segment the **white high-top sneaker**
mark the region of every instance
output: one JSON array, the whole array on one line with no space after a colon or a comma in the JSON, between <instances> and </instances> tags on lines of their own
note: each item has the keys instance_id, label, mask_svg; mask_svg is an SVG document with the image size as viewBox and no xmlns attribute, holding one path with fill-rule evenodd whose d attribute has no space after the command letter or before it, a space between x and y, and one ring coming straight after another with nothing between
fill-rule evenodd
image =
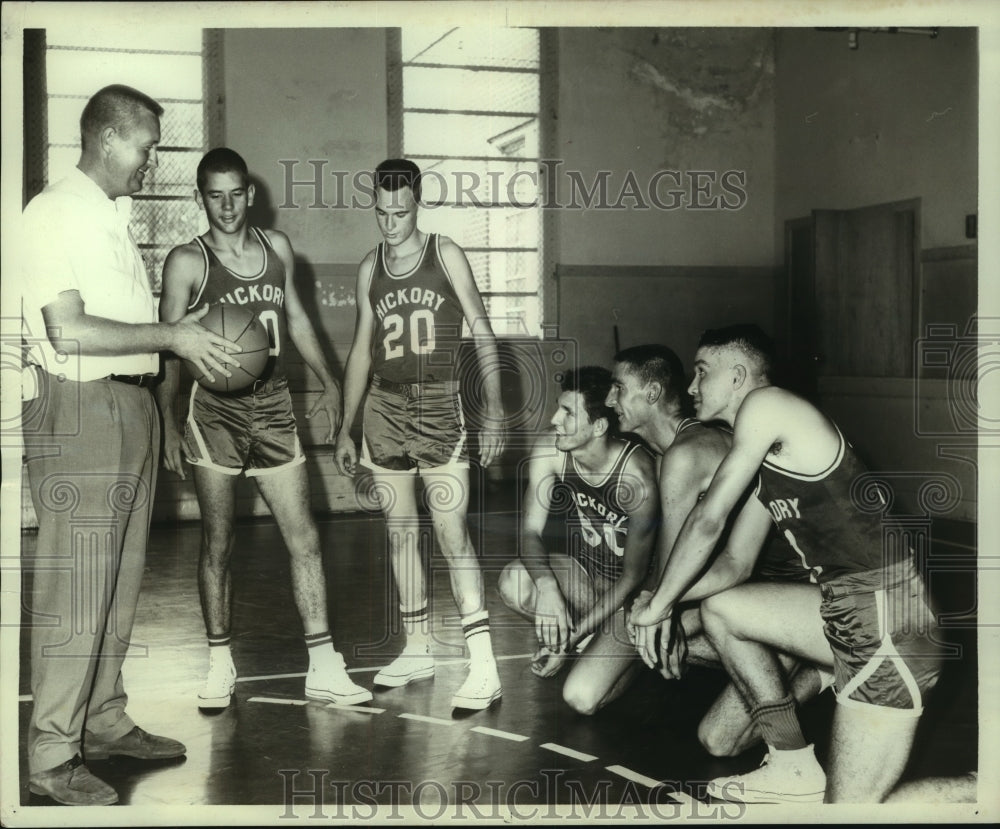
<instances>
[{"instance_id":1,"label":"white high-top sneaker","mask_svg":"<svg viewBox=\"0 0 1000 829\"><path fill-rule=\"evenodd\" d=\"M306 677L305 694L307 698L324 700L342 705L354 705L372 701L373 695L370 691L355 684L350 678L346 670L343 655L335 651L332 660L328 660L323 663L311 665Z\"/></svg>"},{"instance_id":2,"label":"white high-top sneaker","mask_svg":"<svg viewBox=\"0 0 1000 829\"><path fill-rule=\"evenodd\" d=\"M822 802L825 794L826 776L815 757L813 744L800 749L780 751L770 747L759 768L747 774L718 778L709 782L706 791L710 796L728 801L748 803L803 803Z\"/></svg>"},{"instance_id":3,"label":"white high-top sneaker","mask_svg":"<svg viewBox=\"0 0 1000 829\"><path fill-rule=\"evenodd\" d=\"M235 689L236 670L231 658L227 657L210 658L209 669L203 689L198 694L198 704L200 708L211 709L221 709L229 706Z\"/></svg>"},{"instance_id":4,"label":"white high-top sneaker","mask_svg":"<svg viewBox=\"0 0 1000 829\"><path fill-rule=\"evenodd\" d=\"M374 678L374 685L389 687L402 687L412 682L433 677L435 671L433 658L430 653L428 646L420 644L406 646L400 655L391 663L379 671Z\"/></svg>"},{"instance_id":5,"label":"white high-top sneaker","mask_svg":"<svg viewBox=\"0 0 1000 829\"><path fill-rule=\"evenodd\" d=\"M458 708L480 710L487 708L503 694L497 666L495 660L483 661L470 661L470 669L466 680L454 696L452 700L452 708Z\"/></svg>"}]
</instances>

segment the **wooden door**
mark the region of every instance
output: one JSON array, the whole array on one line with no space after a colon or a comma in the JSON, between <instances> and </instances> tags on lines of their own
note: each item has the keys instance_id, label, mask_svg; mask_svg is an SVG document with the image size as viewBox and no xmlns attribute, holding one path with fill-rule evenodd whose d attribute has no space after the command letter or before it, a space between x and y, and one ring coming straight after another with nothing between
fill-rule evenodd
<instances>
[{"instance_id":1,"label":"wooden door","mask_svg":"<svg viewBox=\"0 0 1000 829\"><path fill-rule=\"evenodd\" d=\"M916 275L919 259L918 223L919 199L848 210L814 210L807 224L800 219L786 224L786 261L788 293L785 352L802 392L815 391L815 379L824 376L857 377L906 377L912 375L912 354L916 325Z\"/></svg>"}]
</instances>

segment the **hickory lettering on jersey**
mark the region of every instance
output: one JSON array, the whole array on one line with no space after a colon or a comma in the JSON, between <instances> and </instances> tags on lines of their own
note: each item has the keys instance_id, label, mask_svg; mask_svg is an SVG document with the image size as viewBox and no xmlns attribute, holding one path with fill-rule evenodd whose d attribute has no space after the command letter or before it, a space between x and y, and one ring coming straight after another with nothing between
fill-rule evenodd
<instances>
[{"instance_id":1,"label":"hickory lettering on jersey","mask_svg":"<svg viewBox=\"0 0 1000 829\"><path fill-rule=\"evenodd\" d=\"M607 523L619 530L623 529L622 525L627 517L627 515L621 515L609 509L602 503L596 500L593 496L587 495L579 492L575 494L578 506L585 508L589 506L591 510L597 513Z\"/></svg>"},{"instance_id":2,"label":"hickory lettering on jersey","mask_svg":"<svg viewBox=\"0 0 1000 829\"><path fill-rule=\"evenodd\" d=\"M769 509L775 522L780 522L782 519L791 518L801 519L802 517L798 507L799 499L780 499L774 499L769 501Z\"/></svg>"},{"instance_id":3,"label":"hickory lettering on jersey","mask_svg":"<svg viewBox=\"0 0 1000 829\"><path fill-rule=\"evenodd\" d=\"M420 287L407 287L388 292L378 303L374 311L380 321L391 311L398 309L405 305L416 306L425 306L435 311L439 310L441 306L445 301L446 297L440 296L436 291Z\"/></svg>"},{"instance_id":4,"label":"hickory lettering on jersey","mask_svg":"<svg viewBox=\"0 0 1000 829\"><path fill-rule=\"evenodd\" d=\"M218 301L224 303L243 305L255 302L271 302L282 308L284 301L284 293L282 288L270 284L260 285L241 286L221 296Z\"/></svg>"}]
</instances>

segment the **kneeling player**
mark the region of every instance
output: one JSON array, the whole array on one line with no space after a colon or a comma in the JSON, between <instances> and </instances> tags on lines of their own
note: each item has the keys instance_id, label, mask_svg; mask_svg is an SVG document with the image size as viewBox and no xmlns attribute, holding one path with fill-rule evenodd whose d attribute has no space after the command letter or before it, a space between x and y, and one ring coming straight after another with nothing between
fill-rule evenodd
<instances>
[{"instance_id":1,"label":"kneeling player","mask_svg":"<svg viewBox=\"0 0 1000 829\"><path fill-rule=\"evenodd\" d=\"M731 445L731 432L689 417L692 407L681 362L672 350L656 343L631 347L616 355L611 389L606 402L615 410L621 429L639 435L657 455L661 514L655 570L649 585L657 585L657 575L666 567L675 540L687 516L707 488ZM808 580L794 552L783 539L773 536L756 559L770 528L770 517L753 502L747 504L730 527L711 568L685 592L672 626L668 625L659 638L664 666L661 672L668 678L679 676L687 665L721 668L720 656L704 634L699 600L751 578L797 581ZM761 738L733 684L728 685L699 723L698 737L709 752L717 756L736 755ZM785 665L794 675L792 686L796 699L801 702L822 690L824 677L816 668L786 660ZM617 640L610 645L623 673L634 648L629 641Z\"/></svg>"},{"instance_id":2,"label":"kneeling player","mask_svg":"<svg viewBox=\"0 0 1000 829\"><path fill-rule=\"evenodd\" d=\"M522 521L520 558L506 565L498 583L502 598L512 609L534 621L540 647L531 667L538 676L553 676L584 639L598 634L572 668L562 693L569 705L588 714L620 695L636 662L633 651L619 646L626 641L623 606L647 575L656 529L658 506L653 459L642 446L617 435L617 416L604 404L612 377L605 368L587 367L566 374L552 423L554 431L539 440L532 455ZM562 552L548 552L542 537L550 514L558 511L567 513L567 548Z\"/></svg>"}]
</instances>

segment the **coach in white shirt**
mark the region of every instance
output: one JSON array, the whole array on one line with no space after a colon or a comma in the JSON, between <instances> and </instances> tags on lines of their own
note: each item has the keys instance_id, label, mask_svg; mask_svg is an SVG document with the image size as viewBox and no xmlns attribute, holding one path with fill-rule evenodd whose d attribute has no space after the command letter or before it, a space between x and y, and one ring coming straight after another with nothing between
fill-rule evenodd
<instances>
[{"instance_id":1,"label":"coach in white shirt","mask_svg":"<svg viewBox=\"0 0 1000 829\"><path fill-rule=\"evenodd\" d=\"M159 350L170 350L197 363L205 373L223 371L238 348L197 324L207 307L173 324L160 324L142 258L128 230L132 194L141 189L146 172L155 164L163 107L139 91L118 85L102 89L87 102L81 118L82 152L76 169L33 199L24 212L24 332L33 388L24 404L22 426L31 492L39 523L36 553L26 564L33 574L25 598L30 613L32 713L28 737L29 790L67 805L105 805L118 801L117 792L92 774L84 763L120 754L146 760L183 756L183 744L142 731L128 718L121 669L128 645L143 571L159 449L159 420L149 386L159 371Z\"/></svg>"}]
</instances>

